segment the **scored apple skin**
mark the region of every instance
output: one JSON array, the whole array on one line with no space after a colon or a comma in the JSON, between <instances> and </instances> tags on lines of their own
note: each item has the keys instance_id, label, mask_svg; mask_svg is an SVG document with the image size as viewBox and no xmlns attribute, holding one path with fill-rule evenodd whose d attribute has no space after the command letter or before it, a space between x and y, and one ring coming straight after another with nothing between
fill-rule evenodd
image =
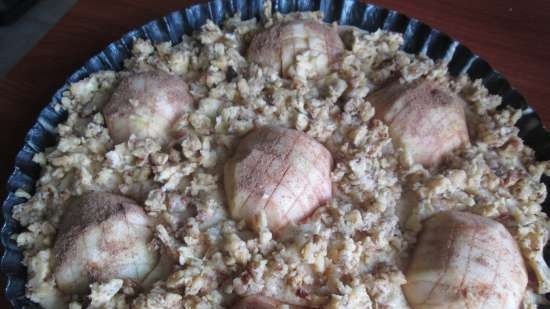
<instances>
[{"instance_id":1,"label":"scored apple skin","mask_svg":"<svg viewBox=\"0 0 550 309\"><path fill-rule=\"evenodd\" d=\"M133 133L138 139L153 138L162 144L170 140L170 130L175 120L185 113L191 110L193 106L193 99L189 92L187 83L179 76L158 70L139 73L134 73L122 79L103 109L104 118L111 137L115 144L126 142Z\"/></svg>"},{"instance_id":2,"label":"scored apple skin","mask_svg":"<svg viewBox=\"0 0 550 309\"><path fill-rule=\"evenodd\" d=\"M425 222L407 273L407 283L402 287L410 306L414 309L481 309L486 308L519 309L527 284L527 273L524 261L516 241L501 223L481 216L464 212L450 211L437 214L425 221Z\"/></svg>"},{"instance_id":3,"label":"scored apple skin","mask_svg":"<svg viewBox=\"0 0 550 309\"><path fill-rule=\"evenodd\" d=\"M308 51L312 51L317 53L313 64L315 73L320 74L325 73L331 64L335 62L344 50L344 45L336 29L318 21L310 20L296 20L292 21L276 23L269 28L257 33L252 40L248 48L247 55L248 60L263 66L273 68L280 73L284 77L288 77L288 70L296 61L298 54Z\"/></svg>"},{"instance_id":4,"label":"scored apple skin","mask_svg":"<svg viewBox=\"0 0 550 309\"><path fill-rule=\"evenodd\" d=\"M87 292L90 283L98 281L105 282L114 279L128 279L138 284L149 277L157 265L160 254L149 246L153 236L153 222L134 201L125 197L108 193L89 193L70 200L61 219L53 251L55 256L54 267L54 275L57 286L62 292L69 294L81 294Z\"/></svg>"},{"instance_id":5,"label":"scored apple skin","mask_svg":"<svg viewBox=\"0 0 550 309\"><path fill-rule=\"evenodd\" d=\"M230 308L235 309L275 309L279 308L283 305L287 305L289 309L304 309L304 307L297 306L288 304L284 304L284 303L273 298L260 295L251 295L245 297L241 299L235 304Z\"/></svg>"},{"instance_id":6,"label":"scored apple skin","mask_svg":"<svg viewBox=\"0 0 550 309\"><path fill-rule=\"evenodd\" d=\"M470 143L465 113L466 103L459 97L433 82L426 79L422 79L412 82L403 83L397 80L369 95L367 99L375 108L375 118L384 121L389 127L390 135L396 144L404 150L413 161L426 167L430 167L438 165L445 155L457 148Z\"/></svg>"},{"instance_id":7,"label":"scored apple skin","mask_svg":"<svg viewBox=\"0 0 550 309\"><path fill-rule=\"evenodd\" d=\"M233 157L226 162L224 174L225 187L231 215L236 220L245 220L254 227L256 216L265 210L268 226L271 231L278 231L291 222L295 223L310 215L317 208L332 197L332 188L330 175L332 163L332 157L329 151L321 144L304 133L287 128L270 126L256 129L244 137L240 142Z\"/></svg>"}]
</instances>

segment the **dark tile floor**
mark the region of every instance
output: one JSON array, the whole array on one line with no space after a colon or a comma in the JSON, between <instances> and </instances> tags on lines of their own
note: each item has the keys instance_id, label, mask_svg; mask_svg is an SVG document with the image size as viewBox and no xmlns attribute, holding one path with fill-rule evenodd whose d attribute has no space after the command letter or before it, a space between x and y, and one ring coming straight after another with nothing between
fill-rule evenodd
<instances>
[{"instance_id":1,"label":"dark tile floor","mask_svg":"<svg viewBox=\"0 0 550 309\"><path fill-rule=\"evenodd\" d=\"M76 2L78 0L41 0L21 17L15 22L7 26L0 26L0 78L4 76L38 41Z\"/></svg>"}]
</instances>

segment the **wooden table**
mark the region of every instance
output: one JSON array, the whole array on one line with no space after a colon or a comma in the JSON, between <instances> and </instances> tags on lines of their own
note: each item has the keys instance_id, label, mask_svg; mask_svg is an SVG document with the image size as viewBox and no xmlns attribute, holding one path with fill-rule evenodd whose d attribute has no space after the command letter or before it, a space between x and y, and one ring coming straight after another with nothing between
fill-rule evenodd
<instances>
[{"instance_id":1,"label":"wooden table","mask_svg":"<svg viewBox=\"0 0 550 309\"><path fill-rule=\"evenodd\" d=\"M15 154L21 146L25 134L35 120L38 113L49 100L56 89L61 86L69 74L77 69L91 56L132 28L159 17L171 11L183 8L198 1L152 0L80 0L66 15L0 82L0 127L1 163L0 174L2 194L5 186L4 182L13 165ZM371 2L403 13L421 20L459 40L478 54L506 76L509 80L527 99L530 105L536 109L546 125L550 127L550 102L546 102L550 97L550 22L550 0L534 0L518 2L514 0L422 0L414 1L392 0L372 0ZM10 308L2 295L0 301L0 308Z\"/></svg>"}]
</instances>

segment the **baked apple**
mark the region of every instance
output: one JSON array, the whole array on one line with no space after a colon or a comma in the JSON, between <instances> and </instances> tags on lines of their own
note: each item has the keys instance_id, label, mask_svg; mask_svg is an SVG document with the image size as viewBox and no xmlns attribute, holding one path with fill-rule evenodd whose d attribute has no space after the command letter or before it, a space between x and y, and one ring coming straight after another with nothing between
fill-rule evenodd
<instances>
[{"instance_id":1,"label":"baked apple","mask_svg":"<svg viewBox=\"0 0 550 309\"><path fill-rule=\"evenodd\" d=\"M437 165L446 154L463 145L469 143L468 129L465 117L465 102L460 98L449 91L429 80L423 79L409 83L394 82L368 96L367 100L376 108L375 117L385 122L389 127L390 135L395 143L405 151L414 162L429 167Z\"/></svg>"},{"instance_id":2,"label":"baked apple","mask_svg":"<svg viewBox=\"0 0 550 309\"><path fill-rule=\"evenodd\" d=\"M232 217L237 220L246 220L254 226L255 217L264 210L270 230L275 231L279 230L290 222L296 223L309 215L319 206L331 198L332 189L330 175L332 160L330 152L322 145L304 133L294 130L281 127L262 127L251 132L240 142L233 157L226 162L224 176L226 192Z\"/></svg>"},{"instance_id":3,"label":"baked apple","mask_svg":"<svg viewBox=\"0 0 550 309\"><path fill-rule=\"evenodd\" d=\"M115 144L126 142L133 133L138 139L152 138L162 143L168 142L170 135L170 129L176 119L193 107L193 101L188 89L188 85L181 77L158 70L134 74L122 79L103 109L104 118L111 137Z\"/></svg>"},{"instance_id":4,"label":"baked apple","mask_svg":"<svg viewBox=\"0 0 550 309\"><path fill-rule=\"evenodd\" d=\"M277 23L255 35L248 48L247 55L248 60L266 67L272 67L283 76L287 76L289 68L296 63L298 55L309 52L308 69L312 71L312 75L326 73L330 64L334 62L344 50L344 45L335 28L317 21L311 20L293 20L295 21Z\"/></svg>"},{"instance_id":5,"label":"baked apple","mask_svg":"<svg viewBox=\"0 0 550 309\"><path fill-rule=\"evenodd\" d=\"M57 286L63 292L69 294L86 292L90 283L97 281L104 282L114 278L131 280L139 284L146 279L155 268L160 258L160 253L150 247L150 243L153 237L153 222L133 200L120 196L108 193L90 193L70 200L61 220L53 250L55 255L54 274Z\"/></svg>"},{"instance_id":6,"label":"baked apple","mask_svg":"<svg viewBox=\"0 0 550 309\"><path fill-rule=\"evenodd\" d=\"M413 309L426 309L443 308L447 309L484 308L518 309L527 285L527 274L525 264L516 241L503 225L496 221L478 215L462 212L451 211L437 214L425 221L412 261L407 272L407 283L403 287L406 298Z\"/></svg>"}]
</instances>

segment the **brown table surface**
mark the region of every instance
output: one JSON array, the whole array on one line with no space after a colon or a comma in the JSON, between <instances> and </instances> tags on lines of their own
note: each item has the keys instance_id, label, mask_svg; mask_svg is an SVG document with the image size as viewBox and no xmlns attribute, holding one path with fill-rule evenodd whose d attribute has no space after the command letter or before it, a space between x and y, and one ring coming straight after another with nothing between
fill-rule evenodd
<instances>
[{"instance_id":1,"label":"brown table surface","mask_svg":"<svg viewBox=\"0 0 550 309\"><path fill-rule=\"evenodd\" d=\"M90 57L99 51L110 42L117 39L130 29L175 10L184 8L197 0L80 0L0 82L0 131L1 159L0 180L0 196L4 191L6 178L11 171L16 153L21 146L24 136L35 120L38 113L49 101L55 90L61 86L66 78ZM550 96L550 21L550 0L532 0L519 2L515 0L422 0L414 1L392 0L371 0L376 4L399 11L409 16L417 18L457 39L477 53L505 76L521 92L540 115L547 127L550 125L550 105L546 101ZM0 297L0 308L10 308L2 293Z\"/></svg>"}]
</instances>

